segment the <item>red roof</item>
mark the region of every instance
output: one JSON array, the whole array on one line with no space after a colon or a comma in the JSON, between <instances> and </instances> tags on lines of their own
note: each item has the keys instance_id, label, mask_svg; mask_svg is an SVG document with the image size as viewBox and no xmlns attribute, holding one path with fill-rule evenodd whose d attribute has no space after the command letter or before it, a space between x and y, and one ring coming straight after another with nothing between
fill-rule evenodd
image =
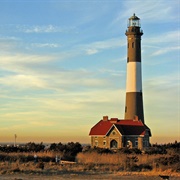
<instances>
[{"instance_id":1,"label":"red roof","mask_svg":"<svg viewBox=\"0 0 180 180\"><path fill-rule=\"evenodd\" d=\"M99 135L103 135L105 136L114 125L122 135L145 135L145 131L148 130L149 132L149 134L151 137L150 130L145 124L144 125L141 121L137 120L120 120L116 118L113 118L109 120L100 120L96 125L91 128L89 135L92 136Z\"/></svg>"}]
</instances>

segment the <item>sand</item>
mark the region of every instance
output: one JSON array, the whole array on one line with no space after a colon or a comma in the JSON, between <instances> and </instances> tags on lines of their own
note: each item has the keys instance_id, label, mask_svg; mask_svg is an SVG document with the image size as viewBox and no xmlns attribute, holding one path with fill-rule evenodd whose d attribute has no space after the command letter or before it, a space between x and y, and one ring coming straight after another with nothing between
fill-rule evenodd
<instances>
[{"instance_id":1,"label":"sand","mask_svg":"<svg viewBox=\"0 0 180 180\"><path fill-rule=\"evenodd\" d=\"M147 174L137 173L111 173L113 174L87 172L63 172L56 174L48 175L42 172L43 173L37 174L5 174L0 176L0 180L58 180L69 179L76 180L80 179L87 180L89 179L94 180L98 179L105 180L111 180L115 179L126 180L160 180L160 178L158 174L156 175ZM180 175L176 174L177 175L172 175L170 176L170 180L180 180Z\"/></svg>"}]
</instances>

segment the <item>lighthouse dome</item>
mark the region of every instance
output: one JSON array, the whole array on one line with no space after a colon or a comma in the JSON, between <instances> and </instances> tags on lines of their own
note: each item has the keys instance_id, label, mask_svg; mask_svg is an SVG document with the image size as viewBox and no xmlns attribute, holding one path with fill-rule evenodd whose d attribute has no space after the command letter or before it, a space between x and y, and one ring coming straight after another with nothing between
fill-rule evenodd
<instances>
[{"instance_id":1,"label":"lighthouse dome","mask_svg":"<svg viewBox=\"0 0 180 180\"><path fill-rule=\"evenodd\" d=\"M135 14L134 12L133 16L130 17L129 20L140 20L140 18L138 18Z\"/></svg>"}]
</instances>

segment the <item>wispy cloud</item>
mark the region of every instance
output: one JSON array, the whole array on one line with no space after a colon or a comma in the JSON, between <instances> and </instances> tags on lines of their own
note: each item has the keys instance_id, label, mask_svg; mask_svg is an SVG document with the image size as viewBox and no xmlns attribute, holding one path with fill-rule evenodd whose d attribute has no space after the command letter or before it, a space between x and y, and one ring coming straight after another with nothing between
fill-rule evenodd
<instances>
[{"instance_id":1,"label":"wispy cloud","mask_svg":"<svg viewBox=\"0 0 180 180\"><path fill-rule=\"evenodd\" d=\"M86 52L88 55L92 55L98 53L98 49L92 49L94 48L90 49L87 49Z\"/></svg>"},{"instance_id":2,"label":"wispy cloud","mask_svg":"<svg viewBox=\"0 0 180 180\"><path fill-rule=\"evenodd\" d=\"M41 63L42 64L51 61L56 60L58 57L55 55L45 55L31 54L15 53L7 54L0 55L1 61L1 69L6 70L11 72L15 72L20 74L27 73L28 73L30 69L33 70L32 67L32 65L36 65Z\"/></svg>"},{"instance_id":3,"label":"wispy cloud","mask_svg":"<svg viewBox=\"0 0 180 180\"><path fill-rule=\"evenodd\" d=\"M173 116L174 122L173 124L175 129L176 134L178 132L176 130L179 117L178 118L179 106L179 101L178 97L179 91L178 93L179 88L179 84L178 83L180 80L178 76L178 73L174 73L170 74L164 75L149 78L144 81L144 104L146 111L146 118L153 127L153 124L161 123L163 122L168 124L169 121ZM162 130L165 134L166 129L163 128ZM154 127L154 131L156 131L158 127ZM157 121L152 121L152 119L156 120Z\"/></svg>"},{"instance_id":4,"label":"wispy cloud","mask_svg":"<svg viewBox=\"0 0 180 180\"><path fill-rule=\"evenodd\" d=\"M31 25L33 26L27 25L16 25L16 30L21 32L28 33L63 33L76 32L76 28L74 27L62 27L53 25L49 24L51 25Z\"/></svg>"},{"instance_id":5,"label":"wispy cloud","mask_svg":"<svg viewBox=\"0 0 180 180\"><path fill-rule=\"evenodd\" d=\"M178 51L180 50L180 46L176 47L172 47L162 48L158 50L153 53L152 52L152 56L157 56L171 52L179 50Z\"/></svg>"},{"instance_id":6,"label":"wispy cloud","mask_svg":"<svg viewBox=\"0 0 180 180\"><path fill-rule=\"evenodd\" d=\"M176 44L178 43L177 38L178 33L179 35L179 31L177 30L174 31L167 31L164 33L158 34L160 33L156 34L152 34L154 35L152 36L149 35L147 38L146 37L143 41L148 44L155 44L153 45L162 43L164 44L165 42L168 46L168 43L172 43Z\"/></svg>"},{"instance_id":7,"label":"wispy cloud","mask_svg":"<svg viewBox=\"0 0 180 180\"><path fill-rule=\"evenodd\" d=\"M0 82L3 86L7 86L13 88L19 89L20 88L21 90L25 88L32 88L30 89L37 88L42 88L46 87L46 83L41 79L38 77L37 77L30 75L15 75L13 76L8 76L0 78Z\"/></svg>"},{"instance_id":8,"label":"wispy cloud","mask_svg":"<svg viewBox=\"0 0 180 180\"><path fill-rule=\"evenodd\" d=\"M85 51L86 54L89 55L96 54L104 50L112 49L115 48L123 46L127 45L126 44L126 43L125 39L119 40L121 39L115 38L109 38L111 39L107 39L102 41L97 41L85 44L80 45L76 48L80 48L78 49Z\"/></svg>"},{"instance_id":9,"label":"wispy cloud","mask_svg":"<svg viewBox=\"0 0 180 180\"><path fill-rule=\"evenodd\" d=\"M0 39L2 41L8 41L6 40L10 41L8 40L13 41L21 40L17 37L13 36L2 36L1 34Z\"/></svg>"},{"instance_id":10,"label":"wispy cloud","mask_svg":"<svg viewBox=\"0 0 180 180\"><path fill-rule=\"evenodd\" d=\"M147 49L147 53L151 54L149 55L152 56L157 56L165 54L176 51L179 51L180 47L177 40L177 35L180 33L177 31L169 31L164 33L158 34L151 36L148 37L143 40L143 45L145 52Z\"/></svg>"},{"instance_id":11,"label":"wispy cloud","mask_svg":"<svg viewBox=\"0 0 180 180\"><path fill-rule=\"evenodd\" d=\"M122 71L119 71L111 69L103 69L105 68L98 70L103 73L107 74L107 73L112 75L113 76L118 76L119 77L125 74L125 69L122 73Z\"/></svg>"},{"instance_id":12,"label":"wispy cloud","mask_svg":"<svg viewBox=\"0 0 180 180\"><path fill-rule=\"evenodd\" d=\"M102 88L106 86L112 82L107 79L101 78L96 76L97 72L95 73L90 70L88 71L85 69L77 69L75 70L67 68L57 67L54 65L59 62L57 62L53 65L51 65L51 61L55 61L59 58L56 56L48 56L32 55L19 54L15 55L7 56L2 56L1 69L5 71L4 75L0 79L0 83L4 86L14 88L19 91L38 89L43 89L57 91L70 91L73 89L80 89L84 88L86 89L90 87L93 88Z\"/></svg>"},{"instance_id":13,"label":"wispy cloud","mask_svg":"<svg viewBox=\"0 0 180 180\"><path fill-rule=\"evenodd\" d=\"M2 55L5 51L6 52L12 51L18 48L21 44L21 38L14 36L0 36L0 51Z\"/></svg>"},{"instance_id":14,"label":"wispy cloud","mask_svg":"<svg viewBox=\"0 0 180 180\"><path fill-rule=\"evenodd\" d=\"M60 45L56 43L32 43L31 45L32 47L45 48L56 48L60 47Z\"/></svg>"},{"instance_id":15,"label":"wispy cloud","mask_svg":"<svg viewBox=\"0 0 180 180\"><path fill-rule=\"evenodd\" d=\"M164 0L152 1L144 1L143 4L141 0L138 0L134 1L123 1L122 4L123 8L121 12L117 15L115 19L113 20L112 25L115 24L119 23L123 20L125 19L134 13L136 13L142 20L144 25L147 21L148 24L153 23L160 23L172 21L177 21L177 19L175 15L173 14L178 14L178 1L166 1L166 3L164 3Z\"/></svg>"}]
</instances>

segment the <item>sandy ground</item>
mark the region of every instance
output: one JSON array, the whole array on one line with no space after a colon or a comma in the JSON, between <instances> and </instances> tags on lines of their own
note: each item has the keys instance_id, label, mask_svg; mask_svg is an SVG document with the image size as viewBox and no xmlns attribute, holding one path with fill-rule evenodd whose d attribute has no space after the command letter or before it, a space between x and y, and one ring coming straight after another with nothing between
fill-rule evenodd
<instances>
[{"instance_id":1,"label":"sandy ground","mask_svg":"<svg viewBox=\"0 0 180 180\"><path fill-rule=\"evenodd\" d=\"M0 180L58 180L69 179L76 180L80 179L87 180L85 179L98 180L98 179L105 180L111 180L115 179L126 180L160 180L160 177L157 175L151 175L153 176L146 174L147 175L139 174L133 174L131 173L127 174L117 173L109 174L95 173L95 174L91 172L92 173L86 172L66 172L68 173L64 173L55 175L34 174L10 174L0 175ZM170 180L180 180L180 176L178 175L176 176L170 176Z\"/></svg>"}]
</instances>

